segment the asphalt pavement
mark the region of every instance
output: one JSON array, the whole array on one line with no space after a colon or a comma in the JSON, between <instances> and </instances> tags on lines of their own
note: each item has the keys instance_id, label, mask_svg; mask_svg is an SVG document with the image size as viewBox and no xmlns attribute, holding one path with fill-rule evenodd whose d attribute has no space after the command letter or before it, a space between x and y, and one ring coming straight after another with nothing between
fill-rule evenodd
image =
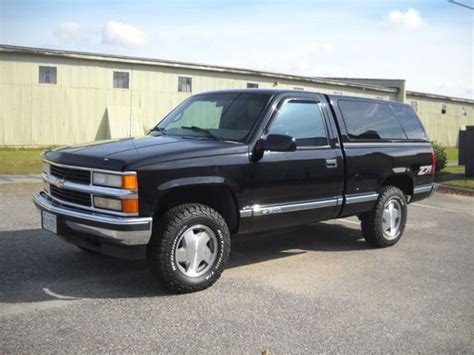
<instances>
[{"instance_id":1,"label":"asphalt pavement","mask_svg":"<svg viewBox=\"0 0 474 355\"><path fill-rule=\"evenodd\" d=\"M214 286L202 292L184 295L174 295L164 291L148 272L144 262L123 260L86 253L41 230L39 215L31 203L31 185L16 188L4 186L0 191L0 353L155 352L170 353L241 353L258 354L267 349L273 354L334 352L343 353L474 353L474 198L440 194L410 206L408 222L404 237L395 247L373 250L363 241L357 218L331 221L292 229L234 238L230 266Z\"/></svg>"}]
</instances>

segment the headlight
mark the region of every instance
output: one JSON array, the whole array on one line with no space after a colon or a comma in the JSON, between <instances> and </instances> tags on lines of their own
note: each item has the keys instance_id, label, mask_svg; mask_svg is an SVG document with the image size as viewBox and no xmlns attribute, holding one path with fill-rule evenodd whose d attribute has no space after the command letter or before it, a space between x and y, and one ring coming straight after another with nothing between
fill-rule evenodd
<instances>
[{"instance_id":1,"label":"headlight","mask_svg":"<svg viewBox=\"0 0 474 355\"><path fill-rule=\"evenodd\" d=\"M122 205L121 200L117 199L106 198L94 196L94 206L98 208L113 210L118 211L122 211Z\"/></svg>"},{"instance_id":2,"label":"headlight","mask_svg":"<svg viewBox=\"0 0 474 355\"><path fill-rule=\"evenodd\" d=\"M113 174L97 173L93 172L93 184L95 185L113 187L121 188L122 186L122 176Z\"/></svg>"},{"instance_id":3,"label":"headlight","mask_svg":"<svg viewBox=\"0 0 474 355\"><path fill-rule=\"evenodd\" d=\"M122 199L124 200L94 196L94 206L97 208L118 211L126 213L138 213L138 199Z\"/></svg>"},{"instance_id":4,"label":"headlight","mask_svg":"<svg viewBox=\"0 0 474 355\"><path fill-rule=\"evenodd\" d=\"M102 173L94 172L93 175L93 183L94 185L111 187L127 189L132 190L136 190L138 186L137 183L137 178L135 174L127 175L123 175Z\"/></svg>"},{"instance_id":5,"label":"headlight","mask_svg":"<svg viewBox=\"0 0 474 355\"><path fill-rule=\"evenodd\" d=\"M50 164L49 164L45 162L43 162L42 165L42 170L45 174L50 175Z\"/></svg>"}]
</instances>

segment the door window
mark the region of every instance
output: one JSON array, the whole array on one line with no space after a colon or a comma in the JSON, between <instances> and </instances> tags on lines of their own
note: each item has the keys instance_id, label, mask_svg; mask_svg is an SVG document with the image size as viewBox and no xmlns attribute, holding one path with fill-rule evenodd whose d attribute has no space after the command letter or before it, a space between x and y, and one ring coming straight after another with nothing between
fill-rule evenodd
<instances>
[{"instance_id":1,"label":"door window","mask_svg":"<svg viewBox=\"0 0 474 355\"><path fill-rule=\"evenodd\" d=\"M328 143L324 120L319 104L315 102L293 100L284 104L279 110L278 114L272 122L267 134L279 134L291 136L296 140L297 147L308 146L326 146Z\"/></svg>"}]
</instances>

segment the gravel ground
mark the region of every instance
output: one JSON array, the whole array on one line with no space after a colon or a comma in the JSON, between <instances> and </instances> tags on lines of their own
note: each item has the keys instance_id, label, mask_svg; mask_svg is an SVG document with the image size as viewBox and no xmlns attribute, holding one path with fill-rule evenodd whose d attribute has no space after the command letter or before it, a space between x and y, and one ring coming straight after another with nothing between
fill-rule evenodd
<instances>
[{"instance_id":1,"label":"gravel ground","mask_svg":"<svg viewBox=\"0 0 474 355\"><path fill-rule=\"evenodd\" d=\"M0 193L0 353L155 352L190 353L260 353L268 348L274 354L335 352L354 353L435 353L474 353L474 198L436 194L432 198L409 206L408 224L404 237L395 247L372 250L362 239L357 219L338 220L277 232L234 238L231 264L214 286L202 292L185 295L173 295L166 292L151 277L144 262L122 260L86 253L39 229L39 215L32 206L29 189L4 189Z\"/></svg>"}]
</instances>

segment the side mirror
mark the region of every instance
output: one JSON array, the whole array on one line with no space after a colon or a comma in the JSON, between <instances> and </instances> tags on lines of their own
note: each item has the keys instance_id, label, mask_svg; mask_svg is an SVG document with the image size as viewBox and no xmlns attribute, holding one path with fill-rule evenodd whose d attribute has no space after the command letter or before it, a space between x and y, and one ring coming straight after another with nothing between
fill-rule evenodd
<instances>
[{"instance_id":1,"label":"side mirror","mask_svg":"<svg viewBox=\"0 0 474 355\"><path fill-rule=\"evenodd\" d=\"M290 136L286 135L274 134L269 134L264 140L263 138L258 141L256 146L257 152L263 153L265 151L270 151L287 152L296 150L296 143L294 138Z\"/></svg>"}]
</instances>

